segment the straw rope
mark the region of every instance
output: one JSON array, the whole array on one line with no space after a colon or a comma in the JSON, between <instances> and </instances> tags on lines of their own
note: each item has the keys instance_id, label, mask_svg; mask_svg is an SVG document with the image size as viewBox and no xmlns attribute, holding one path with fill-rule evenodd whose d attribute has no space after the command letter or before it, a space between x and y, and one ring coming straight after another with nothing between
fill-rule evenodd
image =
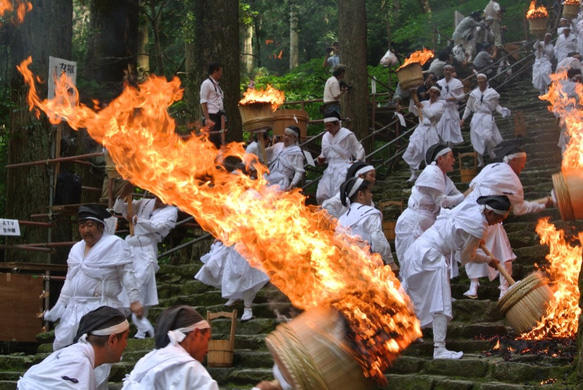
<instances>
[{"instance_id":1,"label":"straw rope","mask_svg":"<svg viewBox=\"0 0 583 390\"><path fill-rule=\"evenodd\" d=\"M537 273L533 273L523 280L516 283L498 303L501 312L504 314L512 308L516 304L521 301L524 297L528 295L531 290L533 290L539 286L546 283L544 279Z\"/></svg>"},{"instance_id":2,"label":"straw rope","mask_svg":"<svg viewBox=\"0 0 583 390\"><path fill-rule=\"evenodd\" d=\"M277 353L285 367L291 376L297 390L328 390L328 387L320 371L314 361L308 354L304 347L297 337L294 330L286 324L280 324L275 331L270 333L266 338L266 342L268 342Z\"/></svg>"},{"instance_id":3,"label":"straw rope","mask_svg":"<svg viewBox=\"0 0 583 390\"><path fill-rule=\"evenodd\" d=\"M552 175L553 186L555 193L556 200L561 216L563 220L574 220L575 218L570 196L569 189L561 172Z\"/></svg>"}]
</instances>

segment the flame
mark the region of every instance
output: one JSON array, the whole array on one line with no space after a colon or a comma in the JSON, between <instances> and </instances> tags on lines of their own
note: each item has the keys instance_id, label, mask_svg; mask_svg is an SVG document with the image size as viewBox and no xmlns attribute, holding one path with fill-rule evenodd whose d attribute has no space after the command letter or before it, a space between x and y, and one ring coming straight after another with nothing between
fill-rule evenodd
<instances>
[{"instance_id":1,"label":"flame","mask_svg":"<svg viewBox=\"0 0 583 390\"><path fill-rule=\"evenodd\" d=\"M270 85L267 85L267 88L263 90L260 90L252 88L248 88L246 92L244 92L244 97L239 102L240 105L244 105L256 103L268 103L272 104L272 110L276 111L279 106L285 101L285 96L283 92L278 90L274 88Z\"/></svg>"},{"instance_id":2,"label":"flame","mask_svg":"<svg viewBox=\"0 0 583 390\"><path fill-rule=\"evenodd\" d=\"M399 282L389 268L383 266L381 258L360 247L353 238L335 234L324 211L305 206L305 198L299 191L283 192L268 186L262 174L267 169L257 163L259 179L253 180L245 175L228 173L220 163L223 157L239 157L247 163L254 162L238 143L229 144L219 153L203 134L183 140L174 131L176 122L169 116L167 108L182 97L179 78L168 81L164 78L153 76L136 88L127 86L119 97L98 112L65 98L41 101L36 94L33 75L28 68L30 58L17 67L30 87L28 98L31 109L42 110L54 124L64 117L73 129L86 128L90 135L108 149L120 174L134 184L155 194L168 204L173 204L195 217L201 227L228 245L233 245L254 266L260 268L270 276L271 282L287 295L295 307L306 310L327 305L336 308L347 320L354 355L362 367L364 375L385 383L383 373L400 352L422 334L408 297L399 294ZM63 76L56 88L56 96L67 96L67 79Z\"/></svg>"},{"instance_id":3,"label":"flame","mask_svg":"<svg viewBox=\"0 0 583 390\"><path fill-rule=\"evenodd\" d=\"M494 347L493 346L493 350L499 350L500 348L500 340L498 339Z\"/></svg>"},{"instance_id":4,"label":"flame","mask_svg":"<svg viewBox=\"0 0 583 390\"><path fill-rule=\"evenodd\" d=\"M563 5L580 5L580 0L564 0Z\"/></svg>"},{"instance_id":5,"label":"flame","mask_svg":"<svg viewBox=\"0 0 583 390\"><path fill-rule=\"evenodd\" d=\"M16 13L14 23L17 24L21 24L24 20L25 14L31 11L33 7L31 2L26 1L22 2L18 0L14 3L10 0L0 0L0 17L1 17L8 13L13 11L16 4Z\"/></svg>"},{"instance_id":6,"label":"flame","mask_svg":"<svg viewBox=\"0 0 583 390\"><path fill-rule=\"evenodd\" d=\"M579 306L579 300L580 294L578 286L578 281L582 260L582 247L574 246L566 242L564 236L564 231L558 229L546 219L539 220L536 231L541 236L541 243L549 245L550 251L546 258L550 264L545 269L553 283L554 299L548 304L544 316L530 332L520 336L524 339L567 338L575 337L577 333L579 317L581 310ZM579 235L579 240L583 239L583 231Z\"/></svg>"},{"instance_id":7,"label":"flame","mask_svg":"<svg viewBox=\"0 0 583 390\"><path fill-rule=\"evenodd\" d=\"M403 68L404 68L413 63L418 63L421 65L425 64L429 59L433 58L434 54L431 50L424 48L423 50L414 52L411 54L397 70L398 71Z\"/></svg>"},{"instance_id":8,"label":"flame","mask_svg":"<svg viewBox=\"0 0 583 390\"><path fill-rule=\"evenodd\" d=\"M19 3L17 9L17 17L16 22L20 24L24 21L25 14L31 11L32 9L32 3L28 2L23 2L25 3Z\"/></svg>"},{"instance_id":9,"label":"flame","mask_svg":"<svg viewBox=\"0 0 583 390\"><path fill-rule=\"evenodd\" d=\"M542 6L536 7L536 0L532 0L530 4L529 10L527 11L526 16L527 19L548 18L548 13L546 7Z\"/></svg>"},{"instance_id":10,"label":"flame","mask_svg":"<svg viewBox=\"0 0 583 390\"><path fill-rule=\"evenodd\" d=\"M0 0L0 16L2 16L7 12L8 12L12 11L13 7L12 2L9 0Z\"/></svg>"}]
</instances>

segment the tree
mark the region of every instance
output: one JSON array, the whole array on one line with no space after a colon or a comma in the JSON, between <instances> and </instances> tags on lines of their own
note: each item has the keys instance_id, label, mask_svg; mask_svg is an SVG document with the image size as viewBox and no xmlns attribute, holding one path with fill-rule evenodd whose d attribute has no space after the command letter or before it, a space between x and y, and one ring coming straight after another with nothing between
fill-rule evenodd
<instances>
[{"instance_id":1,"label":"tree","mask_svg":"<svg viewBox=\"0 0 583 390\"><path fill-rule=\"evenodd\" d=\"M17 27L11 40L11 69L29 56L34 60L30 69L44 80L48 79L49 56L69 59L71 55L72 29L72 0L34 0L33 10L25 16L23 24ZM8 164L42 160L49 158L52 136L51 127L46 120L38 120L30 113L25 99L27 90L19 73L14 72L11 81L11 103L17 108L11 113L8 152ZM52 177L51 172L52 166L44 165L38 165L7 170L7 194L6 217L29 221L32 214L46 213L49 202L49 190ZM48 229L35 227L29 228L23 226L21 230L23 243L46 242ZM10 256L12 261L27 260L40 262L45 260L47 255L37 256L32 252L17 252ZM46 83L40 86L39 94L46 96Z\"/></svg>"},{"instance_id":2,"label":"tree","mask_svg":"<svg viewBox=\"0 0 583 390\"><path fill-rule=\"evenodd\" d=\"M366 12L365 0L338 0L338 25L341 62L347 66L346 81L352 87L346 95L344 108L348 108L344 114L350 119L350 129L354 131L358 138L362 138L368 134L368 118L369 114L368 99L367 55Z\"/></svg>"},{"instance_id":3,"label":"tree","mask_svg":"<svg viewBox=\"0 0 583 390\"><path fill-rule=\"evenodd\" d=\"M289 4L290 32L290 57L289 68L292 69L299 65L299 43L298 20L297 11L298 5L294 1L290 0Z\"/></svg>"}]
</instances>

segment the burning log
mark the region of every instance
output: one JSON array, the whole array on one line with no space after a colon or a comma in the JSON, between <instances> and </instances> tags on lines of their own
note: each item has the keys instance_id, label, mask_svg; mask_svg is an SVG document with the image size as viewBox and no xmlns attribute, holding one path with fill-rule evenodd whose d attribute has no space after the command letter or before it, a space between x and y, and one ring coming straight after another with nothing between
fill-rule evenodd
<instances>
[{"instance_id":1,"label":"burning log","mask_svg":"<svg viewBox=\"0 0 583 390\"><path fill-rule=\"evenodd\" d=\"M422 71L422 65L426 63L429 59L433 58L434 55L432 51L428 49L423 49L422 51L418 51L411 54L400 67L396 70L399 82L402 90L405 90L422 85L424 81Z\"/></svg>"},{"instance_id":2,"label":"burning log","mask_svg":"<svg viewBox=\"0 0 583 390\"><path fill-rule=\"evenodd\" d=\"M536 7L536 0L532 0L529 9L526 14L526 18L528 19L529 23L529 30L531 34L535 35L540 36L544 35L547 31L548 13L546 7L542 6Z\"/></svg>"}]
</instances>

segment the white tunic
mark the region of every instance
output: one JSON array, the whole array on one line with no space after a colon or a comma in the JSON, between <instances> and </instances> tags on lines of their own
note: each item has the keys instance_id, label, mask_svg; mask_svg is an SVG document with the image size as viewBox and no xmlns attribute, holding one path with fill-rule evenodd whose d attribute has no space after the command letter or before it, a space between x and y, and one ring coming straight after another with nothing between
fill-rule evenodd
<instances>
[{"instance_id":1,"label":"white tunic","mask_svg":"<svg viewBox=\"0 0 583 390\"><path fill-rule=\"evenodd\" d=\"M516 215L539 212L545 209L545 205L524 200L524 192L520 179L507 163L493 163L486 166L482 170L471 182L470 186L473 190L468 196L468 200L474 200L481 196L496 195L507 195L513 207L512 211ZM502 223L488 227L484 240L487 247L496 259L504 263L505 262L514 260L516 256L513 252ZM488 276L492 279L496 277L497 271L485 264L467 264L466 269L469 278L476 278Z\"/></svg>"},{"instance_id":2,"label":"white tunic","mask_svg":"<svg viewBox=\"0 0 583 390\"><path fill-rule=\"evenodd\" d=\"M90 343L79 342L54 352L41 362L29 368L27 372L20 379L17 384L18 390L55 390L72 389L95 390L97 386L94 372L95 356L95 351Z\"/></svg>"},{"instance_id":3,"label":"white tunic","mask_svg":"<svg viewBox=\"0 0 583 390\"><path fill-rule=\"evenodd\" d=\"M319 157L325 158L328 165L318 185L317 192L317 198L320 203L336 194L339 190L340 186L345 180L346 174L351 162L351 156L358 160L363 160L365 156L365 152L363 147L354 134L348 129L341 127L338 132L334 135L328 132L323 136L322 143L322 150Z\"/></svg>"},{"instance_id":4,"label":"white tunic","mask_svg":"<svg viewBox=\"0 0 583 390\"><path fill-rule=\"evenodd\" d=\"M533 47L535 51L535 61L533 65L532 72L533 73L532 80L533 85L536 89L545 90L551 82L550 75L552 72L552 64L551 62L554 57L554 47L552 43L545 44L544 41L536 41Z\"/></svg>"},{"instance_id":5,"label":"white tunic","mask_svg":"<svg viewBox=\"0 0 583 390\"><path fill-rule=\"evenodd\" d=\"M341 99L338 98L341 92L339 81L335 76L330 76L327 80L325 84L323 100L324 103L337 102Z\"/></svg>"},{"instance_id":6,"label":"white tunic","mask_svg":"<svg viewBox=\"0 0 583 390\"><path fill-rule=\"evenodd\" d=\"M139 360L130 374L124 379L123 390L219 390L218 384L210 375L203 365L188 354L182 346L170 344L163 348L152 351Z\"/></svg>"},{"instance_id":7,"label":"white tunic","mask_svg":"<svg viewBox=\"0 0 583 390\"><path fill-rule=\"evenodd\" d=\"M558 62L562 61L563 59L567 57L569 53L573 52L577 52L578 46L577 37L571 32L567 38L564 34L559 35L556 41L554 49L555 51L555 56Z\"/></svg>"},{"instance_id":8,"label":"white tunic","mask_svg":"<svg viewBox=\"0 0 583 390\"><path fill-rule=\"evenodd\" d=\"M114 235L103 235L99 241L91 248L86 257L84 253L86 246L85 241L80 241L73 246L67 259L68 269L65 282L56 305L51 311L60 321L55 330L54 350L58 350L72 343L82 316L99 307L105 305L124 311L124 307L119 297L124 286L130 302L140 301L133 266L133 257L129 247L125 241Z\"/></svg>"},{"instance_id":9,"label":"white tunic","mask_svg":"<svg viewBox=\"0 0 583 390\"><path fill-rule=\"evenodd\" d=\"M500 95L492 88L488 87L483 92L478 87L472 91L463 114L463 120L467 119L472 113L474 114L470 125L470 135L472 146L479 154L484 155L487 153L491 154L494 147L504 140L503 139L497 126L493 114L495 111L505 115L510 111L500 106L498 100Z\"/></svg>"},{"instance_id":10,"label":"white tunic","mask_svg":"<svg viewBox=\"0 0 583 390\"><path fill-rule=\"evenodd\" d=\"M371 253L378 253L386 264L394 263L389 242L384 234L382 226L382 213L374 207L355 202L351 204L347 211L338 219L337 232L342 232L357 238L362 242L364 246L370 246Z\"/></svg>"},{"instance_id":11,"label":"white tunic","mask_svg":"<svg viewBox=\"0 0 583 390\"><path fill-rule=\"evenodd\" d=\"M265 176L270 185L278 185L283 191L291 187L297 187L301 182L304 172L304 156L301 149L298 145L292 145L287 147L281 142L266 149L266 153L270 172Z\"/></svg>"},{"instance_id":12,"label":"white tunic","mask_svg":"<svg viewBox=\"0 0 583 390\"><path fill-rule=\"evenodd\" d=\"M155 199L144 199L132 201L132 209L138 219L134 226L134 236L127 235L125 239L130 246L133 255L135 275L139 286L140 302L145 306L153 306L158 304L158 297L156 285L155 274L159 268L157 258L158 251L157 244L162 241L175 226L178 212L176 207L172 206L166 206L154 210L155 203ZM115 211L127 217L127 204L122 200L118 198L114 206ZM124 302L127 306L130 302Z\"/></svg>"},{"instance_id":13,"label":"white tunic","mask_svg":"<svg viewBox=\"0 0 583 390\"><path fill-rule=\"evenodd\" d=\"M408 207L399 217L395 229L395 247L398 261L402 264L405 258L404 253L423 232L433 225L437 216L442 208L450 208L455 206L463 201L464 196L455 186L453 182L439 167L434 164L430 164L425 168L416 181L408 201ZM405 277L401 274L404 280Z\"/></svg>"},{"instance_id":14,"label":"white tunic","mask_svg":"<svg viewBox=\"0 0 583 390\"><path fill-rule=\"evenodd\" d=\"M450 281L452 252L461 251L461 257L462 263L475 262L489 262L490 258L475 252L486 230L487 222L482 211L482 207L475 202L466 200L452 210L443 211L432 226L421 235L405 253L405 261L401 268L401 273L407 276L406 282L407 292L411 298L415 308L415 312L420 322L422 328L432 326L433 314L441 313L452 319L452 305Z\"/></svg>"},{"instance_id":15,"label":"white tunic","mask_svg":"<svg viewBox=\"0 0 583 390\"><path fill-rule=\"evenodd\" d=\"M228 299L242 299L245 292L255 294L269 281L269 277L262 271L249 265L246 259L241 256L233 247L227 247L221 241L217 241L211 245L210 252L202 256L201 261L205 264L194 277L198 280L208 285L221 289L222 297Z\"/></svg>"},{"instance_id":16,"label":"white tunic","mask_svg":"<svg viewBox=\"0 0 583 390\"><path fill-rule=\"evenodd\" d=\"M444 78L436 82L441 88L440 100L444 106L444 112L437 125L437 132L442 142L454 145L463 143L463 139L459 122L458 102L464 97L464 89L462 82L456 78L452 78L448 81ZM455 101L447 102L451 98L455 98Z\"/></svg>"},{"instance_id":17,"label":"white tunic","mask_svg":"<svg viewBox=\"0 0 583 390\"><path fill-rule=\"evenodd\" d=\"M410 136L407 149L403 155L403 160L413 169L419 169L420 163L424 161L427 150L432 146L439 142L439 138L436 127L444 111L444 103L438 100L432 104L430 100L421 101L422 108L421 110L422 118L411 136ZM419 116L419 110L415 104L411 101L409 109L414 115Z\"/></svg>"}]
</instances>

